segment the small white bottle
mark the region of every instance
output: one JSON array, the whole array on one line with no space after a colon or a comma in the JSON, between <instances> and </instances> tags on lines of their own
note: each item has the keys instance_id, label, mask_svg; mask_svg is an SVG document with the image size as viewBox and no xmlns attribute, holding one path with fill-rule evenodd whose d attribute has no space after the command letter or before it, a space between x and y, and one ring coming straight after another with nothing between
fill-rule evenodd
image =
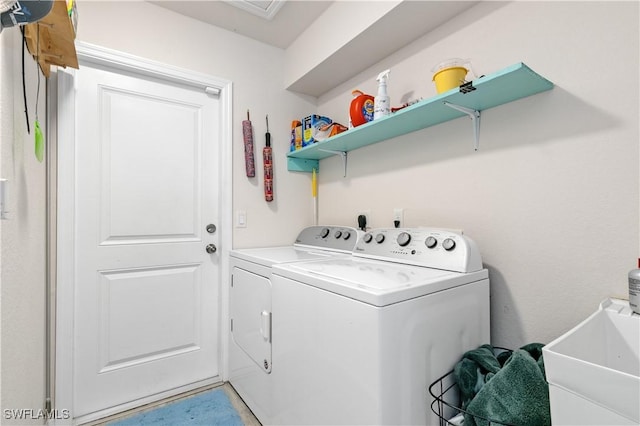
<instances>
[{"instance_id":1,"label":"small white bottle","mask_svg":"<svg viewBox=\"0 0 640 426\"><path fill-rule=\"evenodd\" d=\"M390 99L387 92L387 82L390 71L390 69L387 69L379 74L377 78L378 84L378 92L374 100L374 120L391 114L390 103Z\"/></svg>"},{"instance_id":2,"label":"small white bottle","mask_svg":"<svg viewBox=\"0 0 640 426\"><path fill-rule=\"evenodd\" d=\"M629 293L629 303L631 308L636 314L640 314L640 269L635 269L630 271L628 275ZM640 264L640 258L639 261Z\"/></svg>"}]
</instances>

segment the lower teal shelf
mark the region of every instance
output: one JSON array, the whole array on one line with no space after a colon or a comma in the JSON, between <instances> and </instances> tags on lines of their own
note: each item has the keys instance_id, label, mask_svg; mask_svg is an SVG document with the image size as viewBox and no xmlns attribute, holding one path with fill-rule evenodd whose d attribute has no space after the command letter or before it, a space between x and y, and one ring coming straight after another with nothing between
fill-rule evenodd
<instances>
[{"instance_id":1,"label":"lower teal shelf","mask_svg":"<svg viewBox=\"0 0 640 426\"><path fill-rule=\"evenodd\" d=\"M334 155L336 151L347 152L366 146L461 117L466 116L463 112L447 106L445 102L480 111L504 104L545 91L552 89L554 84L536 73L523 63L517 63L498 72L478 78L471 83L473 90L463 93L457 88L409 106L391 115L365 124L341 133L326 140L287 154L289 171L312 172L313 169L319 171L319 160Z\"/></svg>"}]
</instances>

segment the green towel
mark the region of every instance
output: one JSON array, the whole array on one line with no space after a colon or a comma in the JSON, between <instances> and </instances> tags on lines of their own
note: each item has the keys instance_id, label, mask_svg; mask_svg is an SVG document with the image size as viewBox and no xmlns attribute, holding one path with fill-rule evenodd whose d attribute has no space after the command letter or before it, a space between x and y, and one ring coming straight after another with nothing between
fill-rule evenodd
<instances>
[{"instance_id":1,"label":"green towel","mask_svg":"<svg viewBox=\"0 0 640 426\"><path fill-rule=\"evenodd\" d=\"M520 348L526 351L531 355L534 360L538 361L542 356L542 349L544 345L540 343L530 343L525 345Z\"/></svg>"},{"instance_id":2,"label":"green towel","mask_svg":"<svg viewBox=\"0 0 640 426\"><path fill-rule=\"evenodd\" d=\"M464 410L470 402L484 384L484 378L481 373L475 362L468 359L464 358L456 364L454 371L454 376L460 392L462 405Z\"/></svg>"},{"instance_id":3,"label":"green towel","mask_svg":"<svg viewBox=\"0 0 640 426\"><path fill-rule=\"evenodd\" d=\"M542 426L551 425L548 387L543 370L536 359L526 350L520 349L513 352L511 356L505 363L502 369L490 377L467 405L464 426L490 426L490 422L481 418L490 419L499 423L523 426ZM535 354L536 350L528 349Z\"/></svg>"},{"instance_id":4,"label":"green towel","mask_svg":"<svg viewBox=\"0 0 640 426\"><path fill-rule=\"evenodd\" d=\"M501 366L494 354L494 349L491 345L485 344L476 349L468 351L464 354L462 360L455 366L454 375L457 384L461 394L462 404L463 410L483 386L488 376L496 373L500 370Z\"/></svg>"},{"instance_id":5,"label":"green towel","mask_svg":"<svg viewBox=\"0 0 640 426\"><path fill-rule=\"evenodd\" d=\"M513 352L514 351L508 350L504 350L503 352L499 353L496 357L501 367L505 365L506 361L510 358Z\"/></svg>"},{"instance_id":6,"label":"green towel","mask_svg":"<svg viewBox=\"0 0 640 426\"><path fill-rule=\"evenodd\" d=\"M516 351L496 349L487 344L465 353L454 369L454 378L460 392L461 408L474 414L465 416L466 426L489 425L489 421L483 421L482 418L489 419L507 424L544 426L550 424L548 385L546 381L542 352L543 343L529 343Z\"/></svg>"},{"instance_id":7,"label":"green towel","mask_svg":"<svg viewBox=\"0 0 640 426\"><path fill-rule=\"evenodd\" d=\"M475 362L483 369L487 372L496 373L500 370L501 367L494 354L494 349L490 344L485 344L474 350L468 351L464 356L464 358L467 358Z\"/></svg>"},{"instance_id":8,"label":"green towel","mask_svg":"<svg viewBox=\"0 0 640 426\"><path fill-rule=\"evenodd\" d=\"M544 426L552 424L549 409L549 390L545 374L541 343L530 343L515 351L494 349L492 345L483 345L476 349L466 352L454 368L453 375L460 392L461 408L471 414L465 415L465 426L481 426L490 425L489 421L484 419L494 420L494 424L527 425Z\"/></svg>"}]
</instances>

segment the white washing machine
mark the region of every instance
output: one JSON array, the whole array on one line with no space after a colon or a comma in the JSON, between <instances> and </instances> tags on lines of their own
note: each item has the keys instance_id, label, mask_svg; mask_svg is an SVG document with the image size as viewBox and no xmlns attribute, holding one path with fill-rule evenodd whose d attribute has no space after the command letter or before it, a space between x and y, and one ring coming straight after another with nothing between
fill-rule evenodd
<instances>
[{"instance_id":1,"label":"white washing machine","mask_svg":"<svg viewBox=\"0 0 640 426\"><path fill-rule=\"evenodd\" d=\"M350 257L358 239L364 233L351 227L331 226L315 226L302 229L293 245L288 246L231 250L230 255L231 287L230 292L229 381L261 422L271 417L272 400L270 377L273 361L271 343L272 295L271 274L273 265L293 262L326 260L341 257Z\"/></svg>"},{"instance_id":2,"label":"white washing machine","mask_svg":"<svg viewBox=\"0 0 640 426\"><path fill-rule=\"evenodd\" d=\"M271 395L271 416L262 421L267 424L350 425L437 425L439 420L431 413L428 386L451 369L466 351L490 341L490 308L488 271L483 268L479 251L473 241L463 235L445 230L422 229L378 229L364 235L356 245L353 256L319 261L274 265L272 278L273 292L273 358L279 360L273 366L269 391Z\"/></svg>"}]
</instances>

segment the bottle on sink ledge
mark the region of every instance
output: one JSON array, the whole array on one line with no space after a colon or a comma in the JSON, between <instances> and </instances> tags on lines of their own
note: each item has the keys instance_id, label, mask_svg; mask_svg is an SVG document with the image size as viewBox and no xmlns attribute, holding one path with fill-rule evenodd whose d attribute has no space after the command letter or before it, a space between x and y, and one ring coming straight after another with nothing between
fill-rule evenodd
<instances>
[{"instance_id":1,"label":"bottle on sink ledge","mask_svg":"<svg viewBox=\"0 0 640 426\"><path fill-rule=\"evenodd\" d=\"M640 314L640 258L639 260L638 269L631 270L628 275L629 293L629 303L631 308L636 314Z\"/></svg>"}]
</instances>

